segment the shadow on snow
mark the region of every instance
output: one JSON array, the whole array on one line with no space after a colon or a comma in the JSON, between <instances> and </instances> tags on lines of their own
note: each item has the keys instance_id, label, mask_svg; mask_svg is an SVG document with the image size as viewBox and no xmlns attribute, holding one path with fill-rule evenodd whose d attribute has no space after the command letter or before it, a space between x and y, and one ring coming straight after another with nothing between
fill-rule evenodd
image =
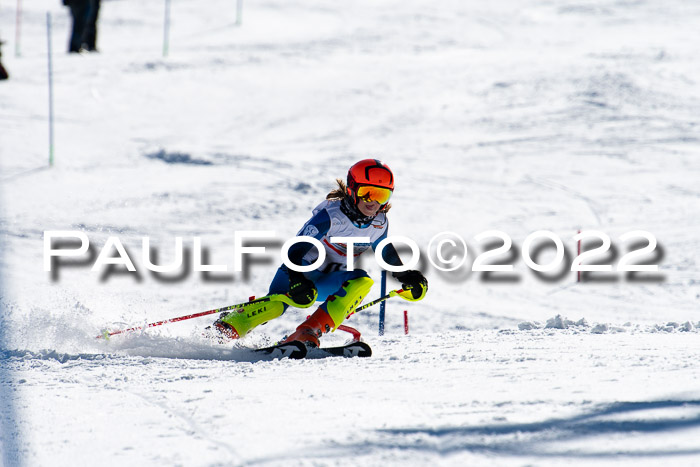
<instances>
[{"instance_id":1,"label":"shadow on snow","mask_svg":"<svg viewBox=\"0 0 700 467\"><path fill-rule=\"evenodd\" d=\"M654 447L635 449L625 442L625 438L696 428L700 427L700 400L668 400L641 402L618 402L603 406L584 414L568 418L547 420L529 423L510 423L438 428L402 428L377 430L375 438L361 445L373 449L402 449L437 453L443 455L451 455L467 451L479 453L513 456L600 458L619 456L638 457L656 457L700 454L700 442L696 443L697 447L659 449ZM610 448L607 441L600 443L592 439L585 449L558 447L557 443L574 442L601 435L624 445L618 449ZM653 411L676 409L672 414L654 416ZM635 445L644 446L645 440L641 438ZM358 446L340 446L340 448L358 449ZM678 409L690 409L680 414Z\"/></svg>"}]
</instances>

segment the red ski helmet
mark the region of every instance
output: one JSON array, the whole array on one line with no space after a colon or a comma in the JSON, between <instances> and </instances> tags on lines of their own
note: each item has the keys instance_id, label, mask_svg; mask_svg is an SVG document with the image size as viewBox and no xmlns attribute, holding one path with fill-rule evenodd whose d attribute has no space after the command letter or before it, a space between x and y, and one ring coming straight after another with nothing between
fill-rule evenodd
<instances>
[{"instance_id":1,"label":"red ski helmet","mask_svg":"<svg viewBox=\"0 0 700 467\"><path fill-rule=\"evenodd\" d=\"M394 186L394 179L393 174L390 168L379 160L373 159L364 159L354 164L349 170L347 176L347 191L356 205L359 199L367 201L376 201L383 205L387 203L393 192Z\"/></svg>"}]
</instances>

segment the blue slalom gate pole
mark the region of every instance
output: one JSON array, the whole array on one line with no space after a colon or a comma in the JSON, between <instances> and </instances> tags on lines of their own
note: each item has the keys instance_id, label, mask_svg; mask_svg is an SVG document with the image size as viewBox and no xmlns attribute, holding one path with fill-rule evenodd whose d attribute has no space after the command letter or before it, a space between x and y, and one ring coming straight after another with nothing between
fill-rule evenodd
<instances>
[{"instance_id":1,"label":"blue slalom gate pole","mask_svg":"<svg viewBox=\"0 0 700 467\"><path fill-rule=\"evenodd\" d=\"M382 301L380 305L379 320L379 335L382 336L384 335L385 323L385 319L386 301ZM386 270L383 270L381 274L380 297L386 295Z\"/></svg>"}]
</instances>

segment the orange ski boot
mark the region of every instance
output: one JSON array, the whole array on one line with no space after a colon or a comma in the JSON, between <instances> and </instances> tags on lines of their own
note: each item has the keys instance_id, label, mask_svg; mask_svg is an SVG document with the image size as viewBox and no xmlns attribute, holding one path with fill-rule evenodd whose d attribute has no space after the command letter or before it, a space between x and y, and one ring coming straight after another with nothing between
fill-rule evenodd
<instances>
[{"instance_id":1,"label":"orange ski boot","mask_svg":"<svg viewBox=\"0 0 700 467\"><path fill-rule=\"evenodd\" d=\"M299 341L304 343L310 347L319 347L320 343L319 339L322 335L331 331L335 326L333 320L325 309L320 307L300 325L296 329L284 342Z\"/></svg>"}]
</instances>

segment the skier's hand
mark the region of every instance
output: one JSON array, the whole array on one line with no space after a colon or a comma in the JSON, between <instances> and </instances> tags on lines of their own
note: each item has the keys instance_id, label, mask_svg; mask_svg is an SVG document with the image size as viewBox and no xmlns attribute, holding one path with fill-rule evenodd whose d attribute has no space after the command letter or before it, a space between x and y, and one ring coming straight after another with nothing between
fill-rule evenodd
<instances>
[{"instance_id":1,"label":"skier's hand","mask_svg":"<svg viewBox=\"0 0 700 467\"><path fill-rule=\"evenodd\" d=\"M288 295L293 301L303 307L309 306L315 302L318 294L315 286L313 282L305 277L302 273L289 270L289 282L290 286Z\"/></svg>"},{"instance_id":2,"label":"skier's hand","mask_svg":"<svg viewBox=\"0 0 700 467\"><path fill-rule=\"evenodd\" d=\"M403 298L414 301L420 300L424 298L428 289L428 282L421 272L416 270L408 270L408 271L392 273L393 277L402 283L402 287L405 292L400 294Z\"/></svg>"}]
</instances>

